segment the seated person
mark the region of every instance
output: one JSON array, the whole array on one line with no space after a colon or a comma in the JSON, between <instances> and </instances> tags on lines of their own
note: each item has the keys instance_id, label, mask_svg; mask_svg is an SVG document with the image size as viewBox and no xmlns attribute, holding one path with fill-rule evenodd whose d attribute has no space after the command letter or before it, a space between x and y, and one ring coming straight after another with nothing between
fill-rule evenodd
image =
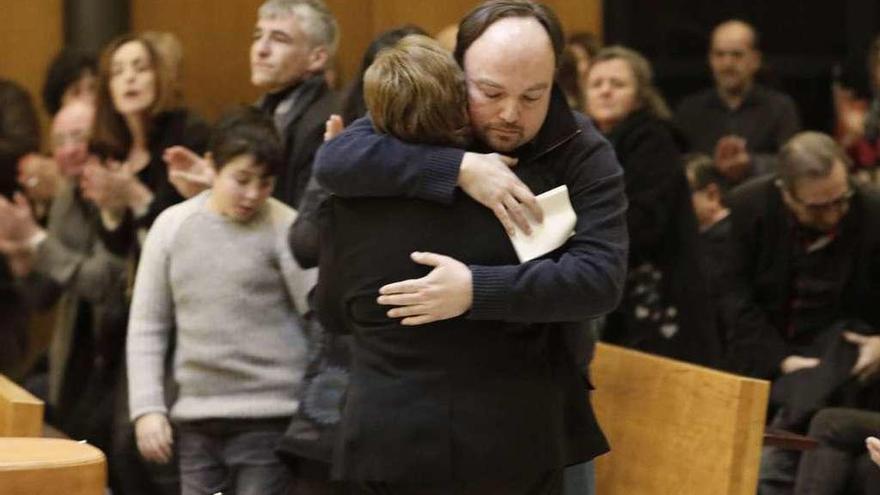
<instances>
[{"instance_id":1,"label":"seated person","mask_svg":"<svg viewBox=\"0 0 880 495\"><path fill-rule=\"evenodd\" d=\"M363 493L378 493L385 487L406 487L416 493L494 493L521 493L555 479L566 464L587 460L605 449L603 440L585 400L567 401L567 397L583 397L583 379L565 347L559 324L489 320L459 316L422 324L422 317L410 317L395 308L389 312L376 297L386 283L425 276L437 260L454 258L462 263L488 266L518 265L517 257L500 221L487 209L458 190L449 204L402 198L330 198L321 211L320 273L316 297L317 314L327 330L354 333L352 373L334 467L337 476L356 482ZM469 138L465 78L453 58L427 37L410 36L380 54L364 78L366 102L376 130L412 142L447 146L467 144ZM541 186L550 189L552 177L544 177ZM424 253L429 250L445 256Z\"/></svg>"},{"instance_id":2,"label":"seated person","mask_svg":"<svg viewBox=\"0 0 880 495\"><path fill-rule=\"evenodd\" d=\"M874 440L865 441L866 437L880 433L880 412L856 409L836 408L821 409L811 421L808 435L819 442L819 447L804 452L798 471L794 495L841 495L848 494L871 495L880 493L880 470L872 462ZM876 453L880 454L879 448Z\"/></svg>"},{"instance_id":3,"label":"seated person","mask_svg":"<svg viewBox=\"0 0 880 495\"><path fill-rule=\"evenodd\" d=\"M124 344L125 312L125 261L109 253L98 238L99 215L94 205L84 199L80 183L83 171L89 161L88 142L94 118L94 107L75 100L61 108L53 119L50 132L52 143L52 161L57 164L62 177L57 195L48 214L48 226L44 229L38 224L27 202L0 203L0 217L5 217L18 233L0 231L0 251L8 256L23 294L35 310L44 311L58 307L48 357L47 420L72 437L88 439L90 443L106 449L107 418L75 413L97 412L95 396L87 396L86 391L101 390L108 403L112 403L114 386L108 386L108 379L117 369Z\"/></svg>"},{"instance_id":4,"label":"seated person","mask_svg":"<svg viewBox=\"0 0 880 495\"><path fill-rule=\"evenodd\" d=\"M691 200L700 229L700 261L703 273L706 277L710 295L717 307L721 294L721 279L725 265L729 262L730 222L729 210L724 203L724 180L714 167L712 160L708 155L695 153L683 156L686 174L691 192ZM727 325L716 307L716 324L723 343Z\"/></svg>"},{"instance_id":5,"label":"seated person","mask_svg":"<svg viewBox=\"0 0 880 495\"><path fill-rule=\"evenodd\" d=\"M876 280L880 256L880 196L850 181L847 174L848 157L830 137L813 131L795 135L780 151L778 173L749 182L729 195L731 226L731 260L723 278L722 312L732 318L726 356L729 368L748 375L773 380L771 404L780 408L773 426L804 432L811 415L822 406L857 405L870 395L870 386L852 376L867 379L877 369L880 346L880 309L877 304L880 281ZM790 468L778 481L791 482Z\"/></svg>"}]
</instances>

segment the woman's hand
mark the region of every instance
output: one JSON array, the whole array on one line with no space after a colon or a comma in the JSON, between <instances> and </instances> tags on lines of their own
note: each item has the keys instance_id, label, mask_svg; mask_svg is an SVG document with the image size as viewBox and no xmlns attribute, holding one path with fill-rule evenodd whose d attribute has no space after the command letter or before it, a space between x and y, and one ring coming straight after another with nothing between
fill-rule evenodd
<instances>
[{"instance_id":1,"label":"woman's hand","mask_svg":"<svg viewBox=\"0 0 880 495\"><path fill-rule=\"evenodd\" d=\"M192 197L211 187L216 174L209 162L192 151L182 146L174 146L166 149L163 155L163 159L166 163L168 168L169 180L174 187L183 197L188 198Z\"/></svg>"},{"instance_id":2,"label":"woman's hand","mask_svg":"<svg viewBox=\"0 0 880 495\"><path fill-rule=\"evenodd\" d=\"M93 158L85 167L80 182L81 189L84 197L92 202L102 210L112 212L117 216L121 217L128 205L129 201L128 194L131 181L131 174L124 173L122 163L111 161L105 166Z\"/></svg>"}]
</instances>

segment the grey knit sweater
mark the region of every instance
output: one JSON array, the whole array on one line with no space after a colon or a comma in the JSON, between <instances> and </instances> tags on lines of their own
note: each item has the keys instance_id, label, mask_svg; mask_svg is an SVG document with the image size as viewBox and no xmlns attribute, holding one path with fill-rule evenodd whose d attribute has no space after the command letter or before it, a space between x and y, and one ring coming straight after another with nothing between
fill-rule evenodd
<instances>
[{"instance_id":1,"label":"grey knit sweater","mask_svg":"<svg viewBox=\"0 0 880 495\"><path fill-rule=\"evenodd\" d=\"M210 190L164 211L154 223L146 239L137 274L129 323L127 348L130 415L133 420L149 412L168 412L163 397L163 364L170 335L176 327L177 341L174 359L174 378L179 386L179 395L170 412L171 418L184 421L214 418L266 418L293 415L298 405L293 393L304 372L307 345L302 326L306 294L316 280L316 270L303 270L293 259L285 239L297 212L271 198L249 223L236 223L208 209Z\"/></svg>"}]
</instances>

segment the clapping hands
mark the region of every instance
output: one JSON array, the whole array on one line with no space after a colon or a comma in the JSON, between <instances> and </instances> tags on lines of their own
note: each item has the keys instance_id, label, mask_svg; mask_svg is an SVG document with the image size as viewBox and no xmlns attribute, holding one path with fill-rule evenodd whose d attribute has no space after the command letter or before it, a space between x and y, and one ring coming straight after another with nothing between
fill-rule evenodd
<instances>
[{"instance_id":1,"label":"clapping hands","mask_svg":"<svg viewBox=\"0 0 880 495\"><path fill-rule=\"evenodd\" d=\"M174 146L166 149L162 157L168 167L169 181L183 197L190 198L211 187L213 183L216 173L208 160L199 156L192 151L182 146Z\"/></svg>"}]
</instances>

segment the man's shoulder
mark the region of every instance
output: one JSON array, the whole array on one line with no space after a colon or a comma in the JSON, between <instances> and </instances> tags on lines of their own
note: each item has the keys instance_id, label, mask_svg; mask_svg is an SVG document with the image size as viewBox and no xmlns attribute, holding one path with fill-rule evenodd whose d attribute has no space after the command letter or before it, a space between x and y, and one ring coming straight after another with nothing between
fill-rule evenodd
<instances>
[{"instance_id":1,"label":"man's shoulder","mask_svg":"<svg viewBox=\"0 0 880 495\"><path fill-rule=\"evenodd\" d=\"M610 148L610 144L605 137L598 129L592 119L577 111L572 111L575 121L580 132L575 141L579 147L583 147L589 149L594 149L606 146Z\"/></svg>"},{"instance_id":2,"label":"man's shoulder","mask_svg":"<svg viewBox=\"0 0 880 495\"><path fill-rule=\"evenodd\" d=\"M874 222L873 220L880 220L880 189L873 185L856 185L856 191L859 196L862 206L873 223L880 225L880 222Z\"/></svg>"},{"instance_id":3,"label":"man's shoulder","mask_svg":"<svg viewBox=\"0 0 880 495\"><path fill-rule=\"evenodd\" d=\"M554 157L548 157L556 169L566 181L575 180L583 185L590 183L612 179L622 176L622 169L612 146L606 138L596 127L590 118L573 111L578 132L566 145L558 148L559 152L558 158ZM574 185L569 183L570 188Z\"/></svg>"},{"instance_id":4,"label":"man's shoulder","mask_svg":"<svg viewBox=\"0 0 880 495\"><path fill-rule=\"evenodd\" d=\"M776 89L761 85L756 85L754 89L754 93L757 98L758 103L775 109L784 108L795 108L796 104L791 96L783 92Z\"/></svg>"},{"instance_id":5,"label":"man's shoulder","mask_svg":"<svg viewBox=\"0 0 880 495\"><path fill-rule=\"evenodd\" d=\"M766 204L767 198L776 188L775 181L777 179L775 175L764 175L749 180L733 189L728 195L726 200L732 211L754 211L762 207Z\"/></svg>"},{"instance_id":6,"label":"man's shoulder","mask_svg":"<svg viewBox=\"0 0 880 495\"><path fill-rule=\"evenodd\" d=\"M678 105L676 113L677 116L683 114L702 111L718 98L714 87L710 87L688 95L684 96Z\"/></svg>"}]
</instances>

